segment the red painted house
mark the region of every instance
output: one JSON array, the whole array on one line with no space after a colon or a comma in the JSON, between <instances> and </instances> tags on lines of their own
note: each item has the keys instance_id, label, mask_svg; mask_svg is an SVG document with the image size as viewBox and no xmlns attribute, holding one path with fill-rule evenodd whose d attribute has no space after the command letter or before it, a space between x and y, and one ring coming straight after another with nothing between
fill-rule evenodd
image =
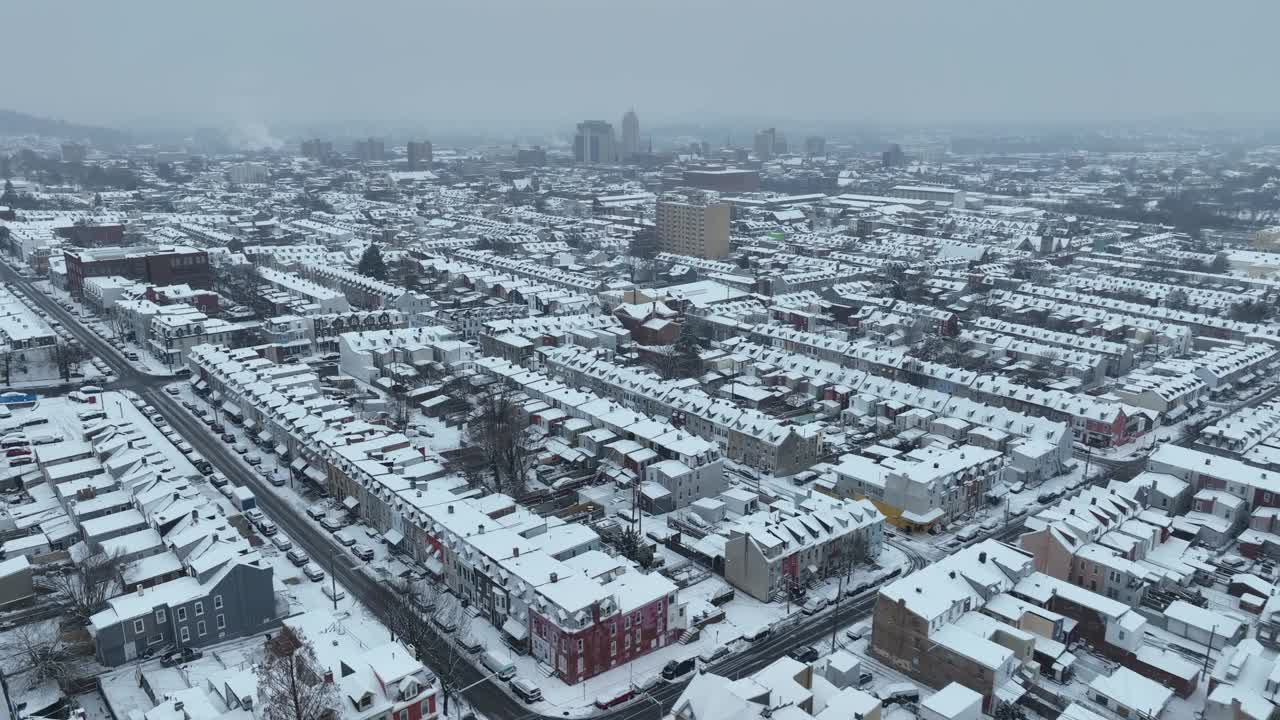
<instances>
[{"instance_id":1,"label":"red painted house","mask_svg":"<svg viewBox=\"0 0 1280 720\"><path fill-rule=\"evenodd\" d=\"M609 583L599 584L580 576L561 579L538 588L539 599L529 610L530 648L533 656L551 667L564 682L573 684L622 665L677 640L684 626L675 585L657 573L629 572Z\"/></svg>"}]
</instances>

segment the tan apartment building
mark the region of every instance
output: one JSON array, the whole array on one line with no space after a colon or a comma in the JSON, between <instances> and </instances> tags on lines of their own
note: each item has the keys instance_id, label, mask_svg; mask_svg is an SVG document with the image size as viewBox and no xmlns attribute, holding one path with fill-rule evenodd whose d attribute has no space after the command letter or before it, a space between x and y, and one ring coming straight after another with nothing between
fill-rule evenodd
<instances>
[{"instance_id":1,"label":"tan apartment building","mask_svg":"<svg viewBox=\"0 0 1280 720\"><path fill-rule=\"evenodd\" d=\"M656 234L659 251L704 258L720 258L728 255L730 244L729 240L730 210L729 204L720 200L717 194L696 191L664 193L657 201L656 216Z\"/></svg>"}]
</instances>

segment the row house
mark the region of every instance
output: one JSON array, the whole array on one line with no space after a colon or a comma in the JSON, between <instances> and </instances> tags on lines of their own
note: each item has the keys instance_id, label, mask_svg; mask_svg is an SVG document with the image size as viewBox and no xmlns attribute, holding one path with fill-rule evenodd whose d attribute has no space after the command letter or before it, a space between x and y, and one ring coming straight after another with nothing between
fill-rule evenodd
<instances>
[{"instance_id":1,"label":"row house","mask_svg":"<svg viewBox=\"0 0 1280 720\"><path fill-rule=\"evenodd\" d=\"M562 377L572 386L585 387L644 413L671 418L672 424L720 445L725 455L731 459L779 475L788 475L808 468L818 461L822 448L822 428L820 424L793 425L752 409L742 409L724 400L711 397L685 383L665 380L651 373L617 365L592 353L571 347L543 348L541 361L551 372Z\"/></svg>"},{"instance_id":2,"label":"row house","mask_svg":"<svg viewBox=\"0 0 1280 720\"><path fill-rule=\"evenodd\" d=\"M313 282L340 292L352 306L362 309L386 309L393 308L397 300L406 293L404 289L383 281L334 265L310 263L305 263L300 266L300 274Z\"/></svg>"},{"instance_id":3,"label":"row house","mask_svg":"<svg viewBox=\"0 0 1280 720\"><path fill-rule=\"evenodd\" d=\"M460 478L445 477L443 461L411 446L404 436L348 418L330 423L305 411L305 405L285 398L309 391L316 378L310 373L281 375L278 381L295 385L283 393L271 390L268 380L279 366L284 374L297 371L242 352L207 346L194 350L193 373L211 389L249 404L287 400L273 408L254 410L261 422L281 422L280 430L306 440L315 454L297 456L305 468L320 471L330 493L347 509L379 531L388 544L413 556L432 574L501 629L505 641L518 651L530 652L566 682L578 682L675 641L686 625L684 607L676 603L676 587L661 576L623 567L599 573L604 558L598 536L588 528L538 516L504 495L477 496Z\"/></svg>"},{"instance_id":4,"label":"row house","mask_svg":"<svg viewBox=\"0 0 1280 720\"><path fill-rule=\"evenodd\" d=\"M883 466L864 456L846 454L833 469L836 477L834 493L840 497L869 498L895 526L910 530L927 530L935 526L964 520L985 505L994 481L1001 478L1004 464L1002 452L969 445L949 449L921 448L899 456L893 466Z\"/></svg>"},{"instance_id":5,"label":"row house","mask_svg":"<svg viewBox=\"0 0 1280 720\"><path fill-rule=\"evenodd\" d=\"M530 398L547 404L548 410L534 412L531 419L537 422L555 413L561 421L570 418L586 421L586 426L607 432L608 443L582 429L572 438L566 422L558 422L553 432L580 447L594 458L618 455L613 460L621 467L632 470L637 479L656 484L664 492L648 489L650 496L660 496L655 506L671 509L683 507L703 497L714 497L725 489L725 477L721 452L717 445L661 420L656 420L606 401L593 393L572 389L540 372L527 370L498 358L483 358L475 363L478 369L527 394ZM646 461L638 461L640 451L646 453Z\"/></svg>"},{"instance_id":6,"label":"row house","mask_svg":"<svg viewBox=\"0 0 1280 720\"><path fill-rule=\"evenodd\" d=\"M1148 458L1147 467L1151 471L1171 475L1189 484L1195 493L1205 489L1222 491L1244 501L1248 514L1261 507L1271 508L1280 506L1280 473L1233 459L1167 443L1159 446Z\"/></svg>"},{"instance_id":7,"label":"row house","mask_svg":"<svg viewBox=\"0 0 1280 720\"><path fill-rule=\"evenodd\" d=\"M987 405L943 390L925 388L860 369L848 368L824 361L744 341L729 341L724 346L735 354L804 378L803 387L814 400L832 400L856 418L867 415L894 419L889 407L923 410L946 422L940 433L957 440L1005 452L1010 444L996 439L1002 435L1029 440L1015 447L1023 456L1028 466L1018 468L1018 473L1026 479L1042 479L1059 473L1072 462L1072 435L1066 424L996 406ZM933 364L920 362L900 354L859 347L855 354L861 358L875 357L880 367L892 367L891 375L902 377L922 371L961 384L969 382L974 375L957 369L954 375L929 369Z\"/></svg>"},{"instance_id":8,"label":"row house","mask_svg":"<svg viewBox=\"0 0 1280 720\"><path fill-rule=\"evenodd\" d=\"M729 583L763 602L769 602L822 579L848 573L853 564L873 561L879 554L883 545L884 515L869 501L842 500L808 492L805 496L777 502L768 508L741 516L727 527L728 535L724 547L724 576Z\"/></svg>"}]
</instances>

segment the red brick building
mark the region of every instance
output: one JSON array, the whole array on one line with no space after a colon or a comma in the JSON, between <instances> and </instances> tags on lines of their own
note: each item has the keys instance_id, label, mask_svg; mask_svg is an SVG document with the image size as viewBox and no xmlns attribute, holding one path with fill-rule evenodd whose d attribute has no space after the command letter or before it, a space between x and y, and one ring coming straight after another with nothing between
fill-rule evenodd
<instances>
[{"instance_id":1,"label":"red brick building","mask_svg":"<svg viewBox=\"0 0 1280 720\"><path fill-rule=\"evenodd\" d=\"M622 665L677 640L682 629L675 616L678 612L675 587L656 574L629 573L611 583L592 589L598 596L603 589L605 595L572 612L558 602L560 595L554 587L543 586L538 590L551 601L544 609L530 608L529 615L532 654L555 669L557 675L566 683L573 684ZM570 601L570 595L580 595L581 586L566 582L565 600L570 608L577 603Z\"/></svg>"},{"instance_id":2,"label":"red brick building","mask_svg":"<svg viewBox=\"0 0 1280 720\"><path fill-rule=\"evenodd\" d=\"M116 275L161 286L183 284L196 288L210 288L212 284L212 271L205 250L182 246L152 247L138 246L69 250L64 250L64 255L68 287L73 297L82 298L84 278Z\"/></svg>"}]
</instances>

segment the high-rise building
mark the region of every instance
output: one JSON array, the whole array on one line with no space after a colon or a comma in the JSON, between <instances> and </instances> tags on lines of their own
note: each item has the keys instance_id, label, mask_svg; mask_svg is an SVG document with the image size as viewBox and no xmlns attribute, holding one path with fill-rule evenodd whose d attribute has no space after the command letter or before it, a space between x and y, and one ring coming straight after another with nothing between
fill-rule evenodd
<instances>
[{"instance_id":1,"label":"high-rise building","mask_svg":"<svg viewBox=\"0 0 1280 720\"><path fill-rule=\"evenodd\" d=\"M379 162L383 160L385 156L384 144L381 139L373 138L369 138L366 140L356 141L353 146L353 153L357 159L363 162Z\"/></svg>"},{"instance_id":2,"label":"high-rise building","mask_svg":"<svg viewBox=\"0 0 1280 720\"><path fill-rule=\"evenodd\" d=\"M546 150L538 145L532 148L522 148L517 150L516 157L516 164L522 166L542 166L546 165Z\"/></svg>"},{"instance_id":3,"label":"high-rise building","mask_svg":"<svg viewBox=\"0 0 1280 720\"><path fill-rule=\"evenodd\" d=\"M627 111L623 116L622 121L620 159L624 161L629 160L640 151L639 140L639 123L637 113L633 109Z\"/></svg>"},{"instance_id":4,"label":"high-rise building","mask_svg":"<svg viewBox=\"0 0 1280 720\"><path fill-rule=\"evenodd\" d=\"M810 136L805 139L805 154L812 156L825 155L825 138L820 136Z\"/></svg>"},{"instance_id":5,"label":"high-rise building","mask_svg":"<svg viewBox=\"0 0 1280 720\"><path fill-rule=\"evenodd\" d=\"M658 247L660 251L705 258L720 258L728 255L730 246L730 208L728 203L721 201L717 194L689 189L665 193L657 200L655 227Z\"/></svg>"},{"instance_id":6,"label":"high-rise building","mask_svg":"<svg viewBox=\"0 0 1280 720\"><path fill-rule=\"evenodd\" d=\"M578 124L577 131L574 141L574 162L592 164L608 164L617 162L617 143L613 126L609 123L598 120L589 120Z\"/></svg>"},{"instance_id":7,"label":"high-rise building","mask_svg":"<svg viewBox=\"0 0 1280 720\"><path fill-rule=\"evenodd\" d=\"M900 167L906 165L906 157L900 145L895 143L890 145L882 154L882 163L884 167Z\"/></svg>"},{"instance_id":8,"label":"high-rise building","mask_svg":"<svg viewBox=\"0 0 1280 720\"><path fill-rule=\"evenodd\" d=\"M63 161L71 163L83 163L87 155L87 150L86 146L78 143L63 143L61 146L61 152Z\"/></svg>"},{"instance_id":9,"label":"high-rise building","mask_svg":"<svg viewBox=\"0 0 1280 720\"><path fill-rule=\"evenodd\" d=\"M787 143L784 134L775 128L768 128L758 132L755 136L754 143L754 150L758 160L765 161L773 157L787 152Z\"/></svg>"},{"instance_id":10,"label":"high-rise building","mask_svg":"<svg viewBox=\"0 0 1280 720\"><path fill-rule=\"evenodd\" d=\"M327 158L333 154L333 146L331 142L318 139L305 140L301 144L301 154L305 157L313 159L322 160Z\"/></svg>"},{"instance_id":11,"label":"high-rise building","mask_svg":"<svg viewBox=\"0 0 1280 720\"><path fill-rule=\"evenodd\" d=\"M433 159L433 147L431 142L427 141L418 142L414 141L408 141L406 148L408 171L416 171L422 169L429 168Z\"/></svg>"}]
</instances>

